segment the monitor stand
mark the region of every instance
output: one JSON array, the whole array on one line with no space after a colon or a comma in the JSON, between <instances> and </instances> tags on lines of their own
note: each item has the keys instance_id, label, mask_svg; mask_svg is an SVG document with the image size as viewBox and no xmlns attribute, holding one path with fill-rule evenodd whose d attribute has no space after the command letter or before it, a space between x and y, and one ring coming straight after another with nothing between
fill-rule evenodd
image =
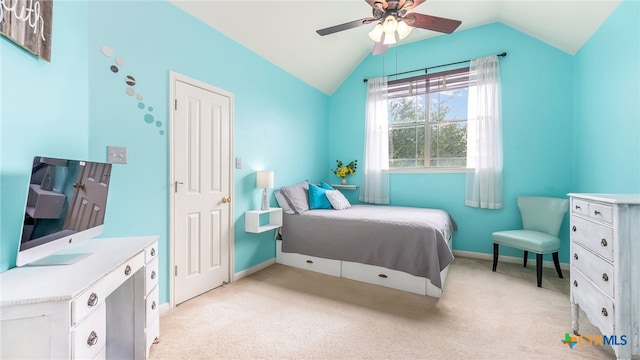
<instances>
[{"instance_id":1,"label":"monitor stand","mask_svg":"<svg viewBox=\"0 0 640 360\"><path fill-rule=\"evenodd\" d=\"M63 254L53 254L29 263L24 266L47 266L68 265L73 264L93 254L91 253L67 253Z\"/></svg>"}]
</instances>

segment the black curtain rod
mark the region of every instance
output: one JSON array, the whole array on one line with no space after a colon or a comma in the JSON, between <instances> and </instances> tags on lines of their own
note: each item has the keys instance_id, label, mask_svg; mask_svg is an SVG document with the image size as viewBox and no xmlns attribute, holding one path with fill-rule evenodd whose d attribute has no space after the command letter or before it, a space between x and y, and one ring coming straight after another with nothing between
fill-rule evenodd
<instances>
[{"instance_id":1,"label":"black curtain rod","mask_svg":"<svg viewBox=\"0 0 640 360\"><path fill-rule=\"evenodd\" d=\"M459 64L465 63L470 61L472 60L465 60L463 61L455 62L441 65L433 66L425 68L402 72L388 75L386 76L388 77L410 73L419 71L423 71L426 73L425 74L431 69L442 67ZM495 56L504 57L508 54L505 52L498 54ZM362 81L366 83L369 80L366 78Z\"/></svg>"}]
</instances>

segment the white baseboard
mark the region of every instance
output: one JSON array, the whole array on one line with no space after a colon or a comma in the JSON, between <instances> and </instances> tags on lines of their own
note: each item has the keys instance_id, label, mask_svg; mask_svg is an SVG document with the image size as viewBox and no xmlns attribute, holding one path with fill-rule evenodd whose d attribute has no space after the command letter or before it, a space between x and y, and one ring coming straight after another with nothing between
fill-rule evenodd
<instances>
[{"instance_id":1,"label":"white baseboard","mask_svg":"<svg viewBox=\"0 0 640 360\"><path fill-rule=\"evenodd\" d=\"M275 258L271 258L271 259L259 264L252 267L239 272L235 273L232 281L236 281L248 276L254 273L264 269L276 263L276 259Z\"/></svg>"},{"instance_id":2,"label":"white baseboard","mask_svg":"<svg viewBox=\"0 0 640 360\"><path fill-rule=\"evenodd\" d=\"M171 309L171 308L168 302L160 304L159 309L159 315L162 315L169 312Z\"/></svg>"},{"instance_id":3,"label":"white baseboard","mask_svg":"<svg viewBox=\"0 0 640 360\"><path fill-rule=\"evenodd\" d=\"M457 250L453 250L454 256L458 256L462 257L478 259L493 261L493 254L489 254L473 252ZM499 263L502 262L522 264L523 262L523 257L519 257L507 256L499 255L498 260ZM551 268L555 268L553 261L543 261L543 267ZM560 268L563 270L570 270L570 264L566 263L560 263ZM531 263L535 268L535 259L528 259L528 267Z\"/></svg>"}]
</instances>

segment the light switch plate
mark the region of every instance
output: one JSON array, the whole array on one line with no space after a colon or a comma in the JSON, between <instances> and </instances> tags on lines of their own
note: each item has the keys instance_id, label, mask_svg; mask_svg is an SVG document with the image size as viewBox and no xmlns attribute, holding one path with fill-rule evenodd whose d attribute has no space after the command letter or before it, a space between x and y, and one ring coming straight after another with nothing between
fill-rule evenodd
<instances>
[{"instance_id":1,"label":"light switch plate","mask_svg":"<svg viewBox=\"0 0 640 360\"><path fill-rule=\"evenodd\" d=\"M237 169L241 169L242 167L242 161L241 157L236 157L235 160L235 168Z\"/></svg>"},{"instance_id":2,"label":"light switch plate","mask_svg":"<svg viewBox=\"0 0 640 360\"><path fill-rule=\"evenodd\" d=\"M107 146L107 155L108 163L122 164L126 164L127 162L127 152L126 147Z\"/></svg>"}]
</instances>

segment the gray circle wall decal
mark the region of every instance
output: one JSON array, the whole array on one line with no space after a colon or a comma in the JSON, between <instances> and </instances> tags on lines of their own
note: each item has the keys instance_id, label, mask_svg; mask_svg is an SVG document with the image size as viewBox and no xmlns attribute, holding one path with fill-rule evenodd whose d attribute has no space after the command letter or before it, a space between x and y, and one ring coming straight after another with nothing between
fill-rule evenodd
<instances>
[{"instance_id":1,"label":"gray circle wall decal","mask_svg":"<svg viewBox=\"0 0 640 360\"><path fill-rule=\"evenodd\" d=\"M128 75L125 78L125 83L130 86L134 86L136 83L134 76Z\"/></svg>"},{"instance_id":2,"label":"gray circle wall decal","mask_svg":"<svg viewBox=\"0 0 640 360\"><path fill-rule=\"evenodd\" d=\"M112 72L117 73L119 70L117 66L113 65L110 68Z\"/></svg>"}]
</instances>

